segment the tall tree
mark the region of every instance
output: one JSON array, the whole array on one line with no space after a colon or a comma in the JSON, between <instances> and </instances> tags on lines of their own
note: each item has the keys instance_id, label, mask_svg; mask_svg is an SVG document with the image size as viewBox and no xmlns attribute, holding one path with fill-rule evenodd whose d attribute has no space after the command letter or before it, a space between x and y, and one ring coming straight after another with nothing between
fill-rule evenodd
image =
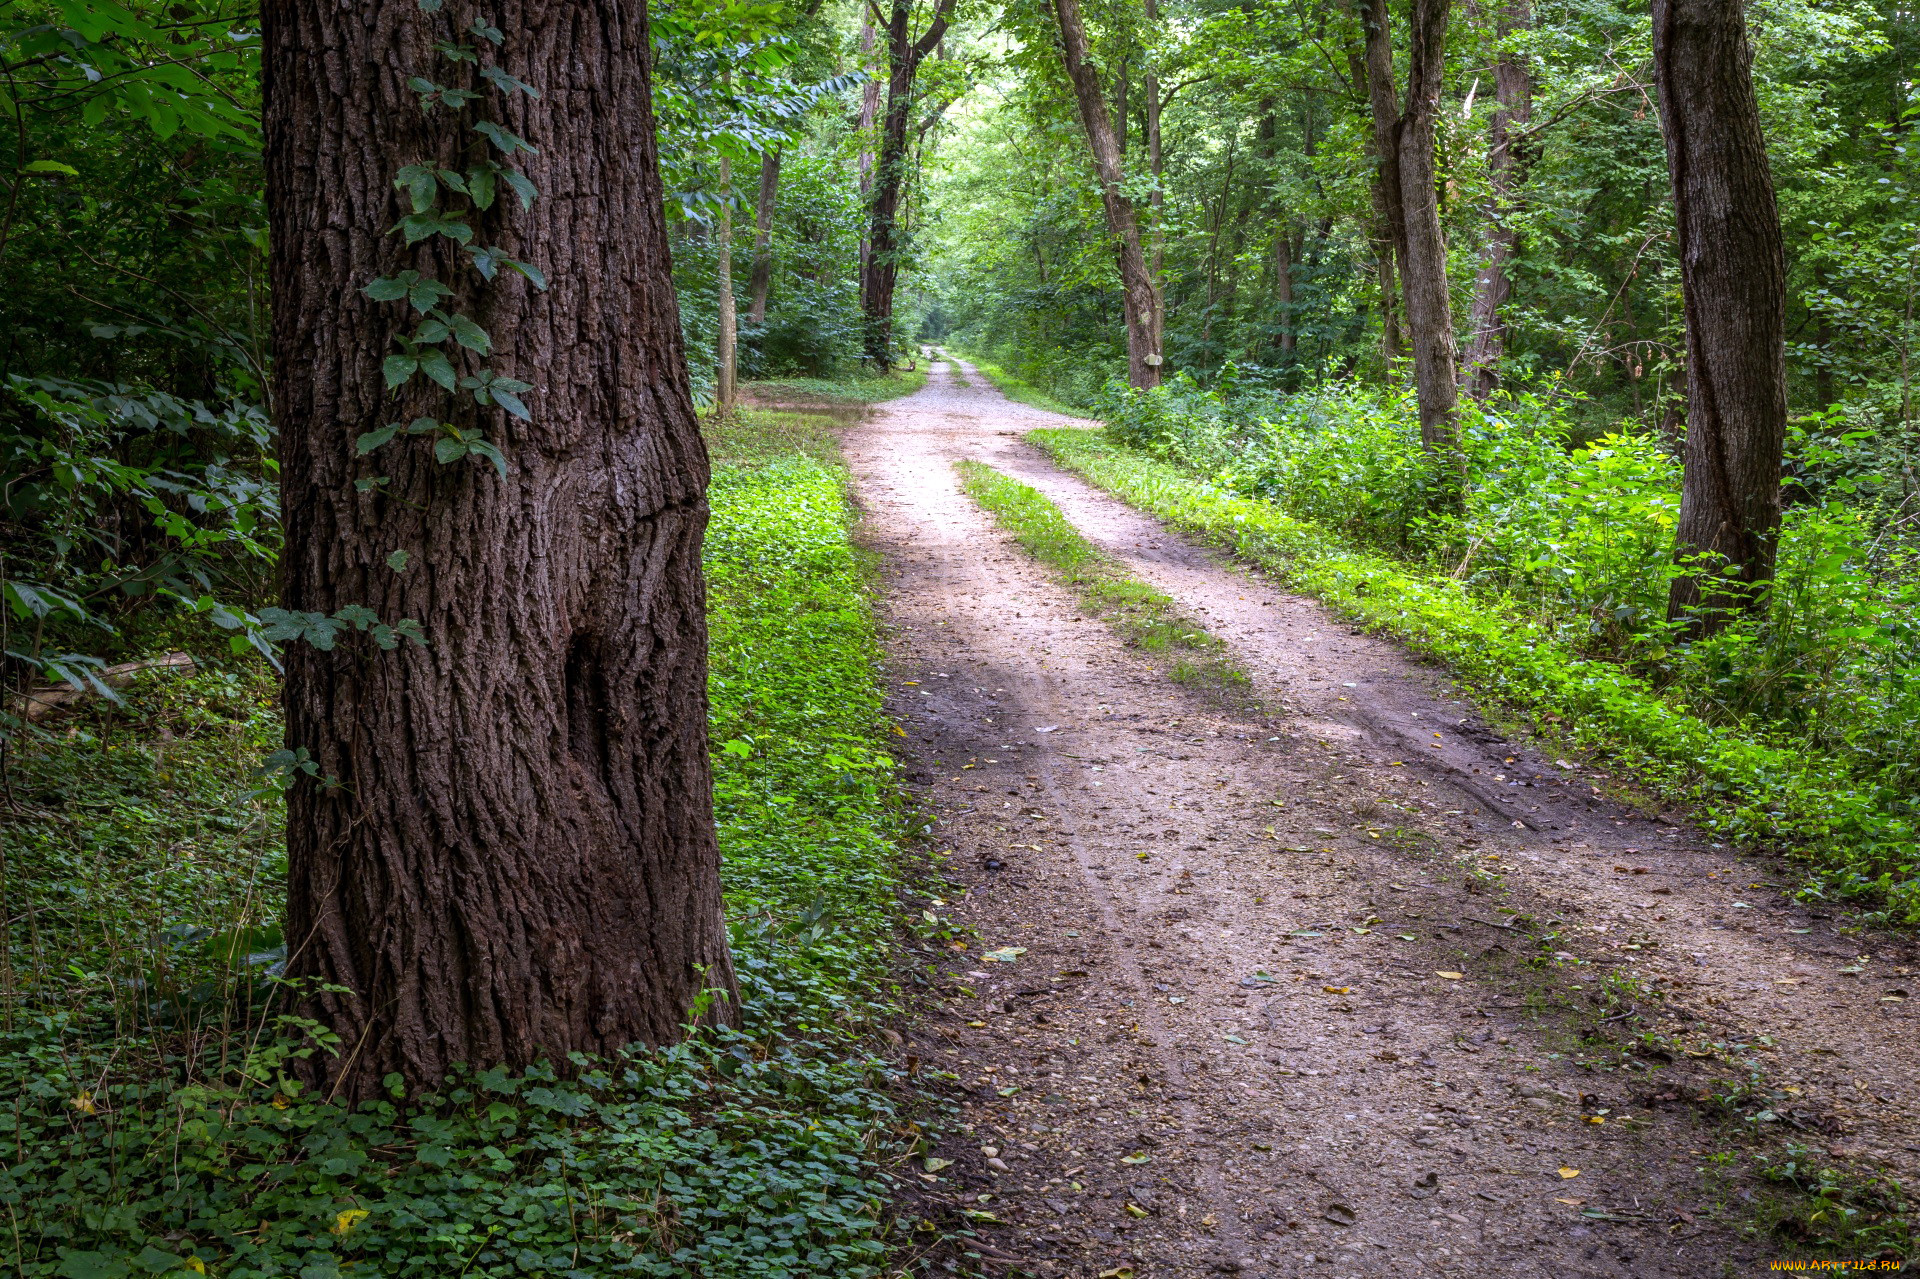
<instances>
[{"instance_id":1,"label":"tall tree","mask_svg":"<svg viewBox=\"0 0 1920 1279\"><path fill-rule=\"evenodd\" d=\"M1694 634L1708 634L1764 598L1755 587L1773 578L1781 504L1781 469L1787 407L1784 365L1786 286L1781 231L1754 89L1741 0L1653 0L1654 68L1674 199L1687 337L1687 418L1677 551L1690 570L1673 580L1669 616L1687 622Z\"/></svg>"},{"instance_id":2,"label":"tall tree","mask_svg":"<svg viewBox=\"0 0 1920 1279\"><path fill-rule=\"evenodd\" d=\"M779 175L782 161L782 151L777 147L762 155L756 210L754 249L749 281L748 323L756 327L764 325L770 296L773 267L771 243Z\"/></svg>"},{"instance_id":3,"label":"tall tree","mask_svg":"<svg viewBox=\"0 0 1920 1279\"><path fill-rule=\"evenodd\" d=\"M718 160L721 206L716 233L716 259L717 313L715 410L724 417L734 411L736 397L738 340L737 305L733 281L732 228L732 188L730 159L723 155Z\"/></svg>"},{"instance_id":4,"label":"tall tree","mask_svg":"<svg viewBox=\"0 0 1920 1279\"><path fill-rule=\"evenodd\" d=\"M1435 509L1457 508L1463 499L1463 465L1458 450L1454 418L1457 401L1456 354L1447 272L1447 249L1439 216L1434 156L1436 123L1443 78L1448 0L1412 0L1409 22L1408 76L1404 110L1395 116L1390 20L1384 0L1362 0L1369 96L1382 172L1379 185L1390 225L1396 228L1402 294L1413 355L1416 393L1423 443L1439 478L1431 497Z\"/></svg>"},{"instance_id":5,"label":"tall tree","mask_svg":"<svg viewBox=\"0 0 1920 1279\"><path fill-rule=\"evenodd\" d=\"M263 11L266 166L272 253L274 385L283 441L285 624L323 642L288 645L284 699L288 748L313 770L290 789L288 815L290 973L311 980L316 1013L342 1037L340 1057L314 1066L342 1099L372 1096L387 1073L429 1084L455 1063L514 1065L674 1040L694 1008L728 1015L701 992L733 986L721 906L706 737L704 588L700 557L708 467L692 410L669 265L650 96L649 43L644 0L500 0L482 12L459 0L427 13L415 0L286 0ZM416 620L425 645L368 643L368 617ZM460 333L435 345L428 318Z\"/></svg>"},{"instance_id":6,"label":"tall tree","mask_svg":"<svg viewBox=\"0 0 1920 1279\"><path fill-rule=\"evenodd\" d=\"M1532 78L1524 59L1511 48L1511 37L1531 26L1530 0L1507 0L1500 12L1496 34L1502 46L1494 68L1497 108L1490 116L1487 159L1489 196L1485 212L1486 240L1470 312L1468 348L1464 361L1466 388L1476 399L1485 400L1497 387L1505 337L1504 309L1512 295L1511 267L1519 242L1513 222L1515 200L1525 175L1524 132L1531 117Z\"/></svg>"},{"instance_id":7,"label":"tall tree","mask_svg":"<svg viewBox=\"0 0 1920 1279\"><path fill-rule=\"evenodd\" d=\"M1158 346L1157 293L1143 248L1133 201L1121 190L1124 179L1120 152L1097 69L1091 58L1086 30L1076 0L1052 0L1066 71L1072 85L1100 186L1104 213L1114 245L1122 288L1129 361L1129 383L1137 389L1149 389L1160 384L1162 356ZM1157 134L1157 110L1151 130Z\"/></svg>"},{"instance_id":8,"label":"tall tree","mask_svg":"<svg viewBox=\"0 0 1920 1279\"><path fill-rule=\"evenodd\" d=\"M917 40L911 35L911 0L893 0L884 22L888 68L887 99L869 209L870 223L868 254L862 270L862 295L865 323L865 345L868 362L882 368L890 367L893 341L892 322L899 252L904 246L899 224L901 202L908 176L909 138L916 74L928 54L938 46L949 24L953 0L936 0L928 27ZM879 19L877 0L869 0Z\"/></svg>"}]
</instances>

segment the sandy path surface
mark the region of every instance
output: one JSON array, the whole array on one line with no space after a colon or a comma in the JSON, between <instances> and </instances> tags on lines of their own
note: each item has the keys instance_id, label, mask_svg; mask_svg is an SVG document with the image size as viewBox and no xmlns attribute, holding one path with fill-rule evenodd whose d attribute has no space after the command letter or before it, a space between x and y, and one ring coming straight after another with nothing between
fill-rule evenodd
<instances>
[{"instance_id":1,"label":"sandy path surface","mask_svg":"<svg viewBox=\"0 0 1920 1279\"><path fill-rule=\"evenodd\" d=\"M1761 1061L1773 1111L1802 1140L1850 1159L1910 1173L1920 1156L1915 1057L1909 943L1847 934L1769 888L1781 872L1718 848L1682 823L1620 803L1595 769L1508 742L1440 674L1057 470L1018 434L1073 421L1007 401L976 372L959 382L943 364L919 394L881 406L846 439L870 541L885 558L892 708L909 735L902 749L963 896L928 907L979 935L941 961L946 1001L915 1028L906 1049L920 1071L951 1073L965 1124L923 1179L930 1203L977 1214L989 1271L1050 1274L1703 1276L1760 1272L1786 1245L1733 1232L1754 1189L1712 1161L1746 1123L1701 1100L1740 1069L1687 1049ZM1226 640L1256 684L1260 708L1223 706L1179 685L1091 617L959 491L953 461L983 460L1045 491L1088 536Z\"/></svg>"}]
</instances>

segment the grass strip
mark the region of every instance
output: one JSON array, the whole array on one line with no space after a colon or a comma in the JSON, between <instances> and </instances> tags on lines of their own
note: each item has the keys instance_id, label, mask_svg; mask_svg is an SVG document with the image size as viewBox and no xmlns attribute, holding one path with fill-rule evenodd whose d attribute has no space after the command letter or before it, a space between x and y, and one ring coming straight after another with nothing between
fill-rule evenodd
<instances>
[{"instance_id":1,"label":"grass strip","mask_svg":"<svg viewBox=\"0 0 1920 1279\"><path fill-rule=\"evenodd\" d=\"M1875 907L1881 923L1920 923L1920 881L1915 881L1916 829L1902 796L1863 783L1832 758L1704 722L1677 708L1629 670L1574 655L1515 611L1467 594L1459 584L1353 548L1318 526L1292 518L1268 503L1233 495L1197 477L1116 444L1104 432L1053 429L1031 432L1029 438L1066 467L1131 504L1199 535L1361 622L1449 665L1465 682L1527 714L1574 745L1603 752L1635 772L1661 797L1691 805L1700 824L1734 842L1780 848L1808 864L1803 898L1850 898Z\"/></svg>"},{"instance_id":2,"label":"grass strip","mask_svg":"<svg viewBox=\"0 0 1920 1279\"><path fill-rule=\"evenodd\" d=\"M1251 680L1234 662L1226 644L1177 610L1174 599L1126 573L1121 565L1089 542L1045 495L976 460L966 459L955 463L964 490L1035 559L1055 571L1077 594L1083 607L1113 627L1127 642L1168 661L1169 678L1234 703L1251 698Z\"/></svg>"},{"instance_id":3,"label":"grass strip","mask_svg":"<svg viewBox=\"0 0 1920 1279\"><path fill-rule=\"evenodd\" d=\"M826 399L870 404L910 395L924 387L929 370L921 368L913 370L894 370L882 373L854 374L836 379L797 377L757 380L749 384L752 390L776 395L782 392Z\"/></svg>"}]
</instances>

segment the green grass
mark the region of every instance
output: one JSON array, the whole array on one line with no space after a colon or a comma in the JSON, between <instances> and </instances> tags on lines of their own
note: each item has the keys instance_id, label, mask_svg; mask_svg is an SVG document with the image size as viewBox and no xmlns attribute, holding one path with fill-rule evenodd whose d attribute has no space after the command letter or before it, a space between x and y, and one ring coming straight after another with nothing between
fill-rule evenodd
<instances>
[{"instance_id":1,"label":"green grass","mask_svg":"<svg viewBox=\"0 0 1920 1279\"><path fill-rule=\"evenodd\" d=\"M1842 764L1805 749L1705 723L1665 700L1644 681L1618 666L1577 656L1522 613L1467 594L1458 582L1355 548L1318 526L1289 517L1268 503L1236 496L1187 473L1116 444L1102 432L1044 429L1028 436L1062 464L1123 499L1232 552L1366 625L1446 663L1470 686L1523 712L1557 736L1610 755L1666 799L1690 805L1701 825L1736 842L1782 848L1801 860L1807 875L1803 896L1848 898L1875 905L1884 921L1920 923L1920 881L1915 878L1916 832L1894 796L1859 782Z\"/></svg>"},{"instance_id":2,"label":"green grass","mask_svg":"<svg viewBox=\"0 0 1920 1279\"><path fill-rule=\"evenodd\" d=\"M345 1108L305 1095L281 1073L290 1053L312 1050L311 1028L277 1015L262 965L230 957L272 947L284 872L279 805L251 768L279 738L270 672L250 664L136 685L121 708L101 703L53 722L54 734L15 757L6 823L6 966L0 977L0 1093L12 1120L0 1157L9 1274L87 1279L198 1271L226 1279L376 1276L874 1276L884 1273L890 1169L916 1139L898 1081L868 1047L897 1002L892 979L903 822L874 665L879 651L866 571L848 538L852 515L838 465L780 442L829 431L770 420L734 431L714 477L709 543L715 800L732 941L743 994L742 1027L581 1067L569 1081L547 1070L458 1074L433 1093Z\"/></svg>"},{"instance_id":3,"label":"green grass","mask_svg":"<svg viewBox=\"0 0 1920 1279\"><path fill-rule=\"evenodd\" d=\"M1122 566L1090 543L1044 494L970 458L956 463L963 487L1033 557L1059 574L1078 596L1084 608L1103 619L1131 643L1167 661L1169 673L1175 680L1232 701L1244 701L1251 693L1250 679L1234 662L1226 646L1197 623L1179 613L1172 598L1127 574Z\"/></svg>"},{"instance_id":4,"label":"green grass","mask_svg":"<svg viewBox=\"0 0 1920 1279\"><path fill-rule=\"evenodd\" d=\"M970 354L962 356L1007 397L1017 402L1044 410L1078 418L1086 417L1084 411L1076 409L1013 375L994 362Z\"/></svg>"}]
</instances>

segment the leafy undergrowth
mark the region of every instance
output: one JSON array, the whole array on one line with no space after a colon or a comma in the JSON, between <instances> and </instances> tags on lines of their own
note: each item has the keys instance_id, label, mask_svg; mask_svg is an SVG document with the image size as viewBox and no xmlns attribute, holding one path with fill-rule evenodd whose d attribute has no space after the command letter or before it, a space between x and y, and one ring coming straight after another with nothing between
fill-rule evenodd
<instances>
[{"instance_id":1,"label":"leafy undergrowth","mask_svg":"<svg viewBox=\"0 0 1920 1279\"><path fill-rule=\"evenodd\" d=\"M1094 547L1044 494L976 461L968 459L955 463L965 491L1011 533L1022 548L1056 572L1075 590L1085 608L1111 625L1130 642L1148 652L1173 658L1170 673L1175 680L1233 700L1245 699L1252 687L1246 674L1235 665L1225 645L1196 622L1179 613L1172 598L1126 573L1120 564Z\"/></svg>"},{"instance_id":2,"label":"leafy undergrowth","mask_svg":"<svg viewBox=\"0 0 1920 1279\"><path fill-rule=\"evenodd\" d=\"M890 1165L917 1136L897 1081L865 1045L895 1004L890 969L901 821L873 664L878 646L838 469L800 454L744 465L722 449L710 539L716 801L743 1026L710 1033L668 1050L577 1063L568 1080L549 1070L467 1072L428 1094L346 1108L302 1093L280 1068L325 1038L277 1011L283 994L271 978L282 877L281 803L252 767L278 740L270 673L250 665L137 685L122 708L98 704L15 758L7 829L5 1008L0 1014L0 1085L15 1119L0 1156L13 1274L88 1279L185 1272L224 1276L864 1276L881 1274Z\"/></svg>"},{"instance_id":3,"label":"leafy undergrowth","mask_svg":"<svg viewBox=\"0 0 1920 1279\"><path fill-rule=\"evenodd\" d=\"M1705 722L1664 698L1648 683L1617 664L1579 657L1546 626L1484 597L1470 595L1458 581L1353 547L1322 528L1287 515L1268 502L1246 498L1114 443L1103 431L1043 430L1029 436L1063 464L1124 499L1278 574L1286 582L1444 662L1478 689L1555 725L1577 745L1609 752L1668 798L1693 805L1700 823L1734 841L1783 847L1807 863L1806 894L1875 901L1889 922L1920 923L1920 880L1916 880L1915 823L1907 796L1860 780L1843 763L1801 744Z\"/></svg>"}]
</instances>

